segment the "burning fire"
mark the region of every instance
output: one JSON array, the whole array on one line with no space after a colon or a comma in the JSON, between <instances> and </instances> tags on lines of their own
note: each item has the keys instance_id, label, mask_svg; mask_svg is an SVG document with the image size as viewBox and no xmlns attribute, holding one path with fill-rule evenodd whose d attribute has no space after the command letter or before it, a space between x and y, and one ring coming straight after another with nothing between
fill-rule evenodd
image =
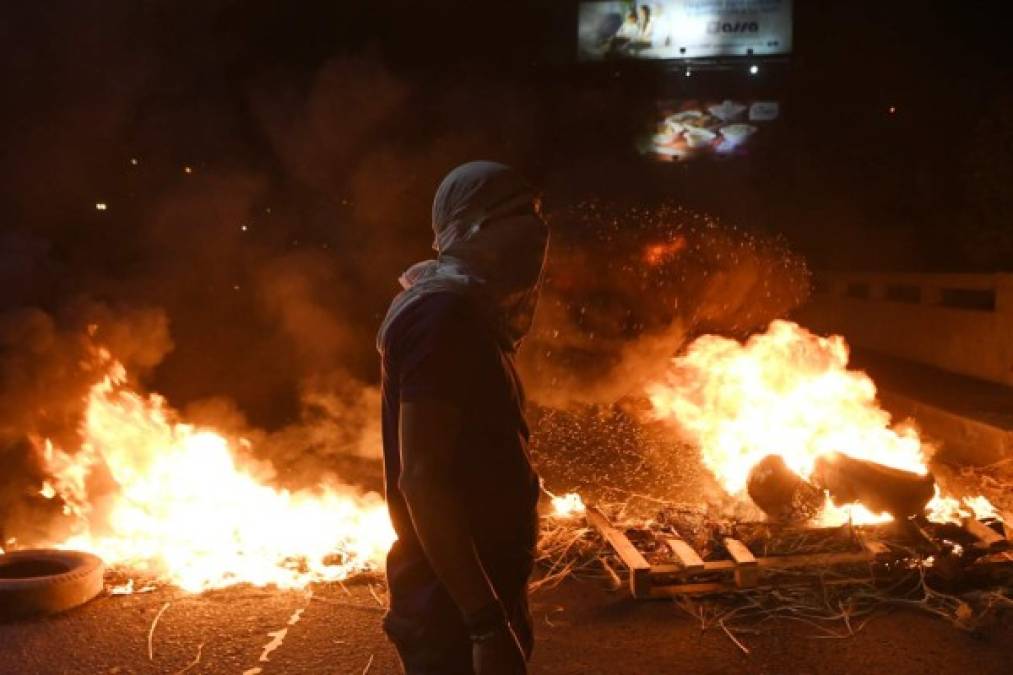
<instances>
[{"instance_id":1,"label":"burning fire","mask_svg":"<svg viewBox=\"0 0 1013 675\"><path fill-rule=\"evenodd\" d=\"M110 564L155 576L192 593L242 582L291 588L314 582L339 580L360 571L380 568L395 537L381 496L334 484L323 484L312 490L290 491L268 485L265 464L243 458L249 444L182 422L160 395L141 395L127 387L124 367L102 350L98 353L106 375L89 392L78 451L66 452L47 440L42 443L52 479L40 487L42 497L63 501L65 512L76 524L73 534L57 545L94 552ZM704 463L730 495L744 494L750 469L768 455L779 455L793 472L809 480L819 457L834 451L924 476L930 450L912 425L894 424L876 402L876 386L866 374L848 369L848 347L842 336L819 337L789 321L774 321L767 330L743 343L709 334L696 340L648 392L657 417L674 421L701 450ZM935 520L954 521L966 516L995 516L995 510L984 496L957 500L940 494L937 486L928 514ZM817 520L822 524L884 522L891 516L872 513L861 504L835 505L828 498ZM572 518L585 512L579 494L551 495L554 517Z\"/></svg>"},{"instance_id":2,"label":"burning fire","mask_svg":"<svg viewBox=\"0 0 1013 675\"><path fill-rule=\"evenodd\" d=\"M586 510L585 504L579 494L575 493L568 493L561 495L556 495L549 493L551 498L552 512L553 517L564 519L582 516Z\"/></svg>"},{"instance_id":3,"label":"burning fire","mask_svg":"<svg viewBox=\"0 0 1013 675\"><path fill-rule=\"evenodd\" d=\"M810 479L818 457L836 452L921 475L928 474L927 461L931 450L911 424L891 424L890 415L877 404L875 384L865 373L848 369L849 350L843 336L819 337L790 321L773 321L766 332L752 336L744 343L710 334L696 339L673 364L663 381L651 385L647 391L657 417L676 422L688 439L701 448L703 462L729 494L744 494L750 470L767 455L778 455L799 477ZM890 521L890 514L874 514L860 504L837 507L828 499L818 519L824 525ZM984 497L968 500L963 507L956 499L940 496L938 489L928 508L932 518L947 521L992 509Z\"/></svg>"},{"instance_id":4,"label":"burning fire","mask_svg":"<svg viewBox=\"0 0 1013 675\"><path fill-rule=\"evenodd\" d=\"M158 395L142 396L125 386L126 372L103 351L99 354L108 367L107 375L90 390L82 430L83 442L77 452L67 453L45 441L45 455L54 480L42 486L41 495L64 500L64 512L76 519L76 532L59 546L91 551L110 563L157 576L192 593L242 582L291 588L315 581L339 580L356 572L381 566L394 535L382 498L374 493L362 494L347 486L321 485L316 490L295 492L271 487L257 477L264 471L252 462L241 463L239 450L220 434L177 421L177 414Z\"/></svg>"},{"instance_id":5,"label":"burning fire","mask_svg":"<svg viewBox=\"0 0 1013 675\"><path fill-rule=\"evenodd\" d=\"M295 588L317 581L336 581L361 571L382 568L388 550L395 537L384 502L377 493L363 494L350 487L324 483L315 489L295 492L271 487L264 479L269 467L243 457L250 444L243 439L233 442L215 431L183 423L160 395L139 395L127 386L125 368L102 349L97 357L106 374L89 392L81 431L82 443L75 452L66 452L47 440L42 442L45 461L52 477L38 492L45 498L62 500L65 515L73 519L73 534L54 546L84 550L100 556L107 564L156 578L194 593L240 583ZM552 498L553 517L568 518L584 513L580 496L570 493ZM133 593L134 579L129 579L116 593Z\"/></svg>"}]
</instances>

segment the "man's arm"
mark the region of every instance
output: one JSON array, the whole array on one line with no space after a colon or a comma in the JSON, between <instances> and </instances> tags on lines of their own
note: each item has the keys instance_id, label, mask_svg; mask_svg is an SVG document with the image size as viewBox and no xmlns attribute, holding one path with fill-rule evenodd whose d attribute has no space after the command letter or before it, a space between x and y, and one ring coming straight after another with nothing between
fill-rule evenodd
<instances>
[{"instance_id":1,"label":"man's arm","mask_svg":"<svg viewBox=\"0 0 1013 675\"><path fill-rule=\"evenodd\" d=\"M400 435L401 469L399 488L406 501L414 527L429 562L462 612L467 616L487 607L496 601L496 595L481 565L452 478L453 455L461 425L461 413L455 406L437 401L422 400L402 403L400 410Z\"/></svg>"},{"instance_id":2,"label":"man's arm","mask_svg":"<svg viewBox=\"0 0 1013 675\"><path fill-rule=\"evenodd\" d=\"M461 413L455 406L436 401L420 400L402 403L399 414L401 459L402 463L399 488L406 501L417 536L432 567L464 615L473 621L468 630L477 631L476 623L484 624L479 635L473 634L472 656L476 675L522 675L527 672L523 650L502 609L477 554L452 476L453 456L461 425Z\"/></svg>"}]
</instances>

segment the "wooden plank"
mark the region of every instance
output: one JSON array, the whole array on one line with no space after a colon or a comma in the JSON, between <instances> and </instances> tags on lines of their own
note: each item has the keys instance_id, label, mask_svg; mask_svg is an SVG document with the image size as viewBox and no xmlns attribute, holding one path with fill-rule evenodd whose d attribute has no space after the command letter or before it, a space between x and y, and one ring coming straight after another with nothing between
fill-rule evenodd
<instances>
[{"instance_id":1,"label":"wooden plank","mask_svg":"<svg viewBox=\"0 0 1013 675\"><path fill-rule=\"evenodd\" d=\"M687 595L703 595L721 593L733 593L742 590L733 583L711 582L707 583L695 583L656 585L651 588L650 599L667 599ZM862 584L871 584L877 581L875 577L857 577L844 579L819 580L819 584L825 586L842 586ZM783 585L794 586L812 584L815 580L811 578L803 579ZM755 591L773 588L773 585L760 585L749 590Z\"/></svg>"},{"instance_id":2,"label":"wooden plank","mask_svg":"<svg viewBox=\"0 0 1013 675\"><path fill-rule=\"evenodd\" d=\"M774 569L791 569L807 567L829 567L837 565L870 562L873 555L867 551L855 552L835 553L764 557L757 560L759 567Z\"/></svg>"},{"instance_id":3,"label":"wooden plank","mask_svg":"<svg viewBox=\"0 0 1013 675\"><path fill-rule=\"evenodd\" d=\"M671 538L665 538L664 541L676 558L678 562L686 572L696 572L704 569L704 561L691 546L681 539Z\"/></svg>"},{"instance_id":4,"label":"wooden plank","mask_svg":"<svg viewBox=\"0 0 1013 675\"><path fill-rule=\"evenodd\" d=\"M613 527L604 514L594 507L587 507L586 512L586 517L589 523L599 531L609 542L626 565L631 568L650 567L646 560L623 532Z\"/></svg>"},{"instance_id":5,"label":"wooden plank","mask_svg":"<svg viewBox=\"0 0 1013 675\"><path fill-rule=\"evenodd\" d=\"M724 538L724 545L735 562L734 577L736 585L740 588L746 588L756 586L759 580L759 570L757 560L742 542L732 538Z\"/></svg>"},{"instance_id":6,"label":"wooden plank","mask_svg":"<svg viewBox=\"0 0 1013 675\"><path fill-rule=\"evenodd\" d=\"M873 561L874 555L867 551L854 552L794 555L790 556L775 556L756 558L756 566L762 570L766 569L777 570L811 567L831 567L837 565L859 564ZM722 560L720 561L704 561L704 568L698 573L724 572L733 573L738 566L734 560ZM677 576L685 572L681 565L654 565L651 570L653 576ZM904 556L896 555L891 558L899 558Z\"/></svg>"},{"instance_id":7,"label":"wooden plank","mask_svg":"<svg viewBox=\"0 0 1013 675\"><path fill-rule=\"evenodd\" d=\"M731 583L725 583L715 582L713 583L693 583L653 586L650 591L650 597L656 599L666 599L686 595L696 595L711 594L725 592L733 592L738 589Z\"/></svg>"},{"instance_id":8,"label":"wooden plank","mask_svg":"<svg viewBox=\"0 0 1013 675\"><path fill-rule=\"evenodd\" d=\"M629 570L629 579L631 591L634 597L649 597L651 566L623 532L613 527L604 514L593 506L587 506L585 513L586 521L598 531L609 543Z\"/></svg>"},{"instance_id":9,"label":"wooden plank","mask_svg":"<svg viewBox=\"0 0 1013 675\"><path fill-rule=\"evenodd\" d=\"M732 560L704 561L690 545L676 537L660 537L673 553L677 562L673 564L650 565L624 532L612 526L607 517L595 507L589 506L586 512L587 523L596 529L610 545L628 569L631 593L637 598L657 597L670 591L656 591L658 587L686 589L670 592L676 594L714 592L721 590L758 587L762 570L814 569L869 563L879 560L900 559L902 555L863 533L855 533L863 550L853 552L776 556L756 558L741 540L726 537L724 544ZM726 582L691 583L687 576L728 574ZM976 523L986 530L984 525Z\"/></svg>"},{"instance_id":10,"label":"wooden plank","mask_svg":"<svg viewBox=\"0 0 1013 675\"><path fill-rule=\"evenodd\" d=\"M982 523L975 518L971 517L962 519L963 529L978 539L981 547L987 549L993 549L1003 547L1006 543L1006 539L987 526Z\"/></svg>"},{"instance_id":11,"label":"wooden plank","mask_svg":"<svg viewBox=\"0 0 1013 675\"><path fill-rule=\"evenodd\" d=\"M729 553L738 566L757 566L757 560L745 544L736 539L730 538L724 538L724 544Z\"/></svg>"}]
</instances>

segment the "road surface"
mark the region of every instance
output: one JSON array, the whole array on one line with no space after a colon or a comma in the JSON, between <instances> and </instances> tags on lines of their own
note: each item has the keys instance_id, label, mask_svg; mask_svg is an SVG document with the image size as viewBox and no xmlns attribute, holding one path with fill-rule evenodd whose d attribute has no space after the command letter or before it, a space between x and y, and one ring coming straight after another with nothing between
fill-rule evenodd
<instances>
[{"instance_id":1,"label":"road surface","mask_svg":"<svg viewBox=\"0 0 1013 675\"><path fill-rule=\"evenodd\" d=\"M380 631L382 588L359 582L344 588L336 584L317 587L311 592L234 588L194 596L170 588L126 596L104 595L62 616L0 624L0 674L163 673L356 674L398 673L396 657ZM538 639L531 673L551 675L643 675L671 673L765 673L876 674L953 673L983 675L1013 672L1013 617L1006 615L976 636L959 631L941 619L908 611L895 611L876 618L853 639L816 639L810 626L792 624L763 625L757 634L740 635L747 655L717 627L701 633L700 624L669 602L637 602L592 583L571 580L552 590L541 591L533 597Z\"/></svg>"}]
</instances>

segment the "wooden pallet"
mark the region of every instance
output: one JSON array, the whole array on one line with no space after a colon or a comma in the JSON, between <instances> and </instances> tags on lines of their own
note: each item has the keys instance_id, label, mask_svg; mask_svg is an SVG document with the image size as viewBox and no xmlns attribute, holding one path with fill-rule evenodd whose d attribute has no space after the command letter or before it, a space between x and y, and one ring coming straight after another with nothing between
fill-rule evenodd
<instances>
[{"instance_id":1,"label":"wooden pallet","mask_svg":"<svg viewBox=\"0 0 1013 675\"><path fill-rule=\"evenodd\" d=\"M623 530L616 528L601 511L589 505L586 510L586 520L608 543L627 569L629 588L634 598L643 599L671 598L675 596L711 594L771 586L783 585L788 574L798 583L805 578L805 572L812 572L806 584L819 577L822 583L853 583L874 579L874 566L885 566L905 559L910 555L906 550L894 549L875 539L874 533L854 528L856 550L847 552L817 553L756 557L743 542L733 538L722 540L729 559L704 561L696 550L676 534L659 533L654 535L670 552L672 561L661 564L651 564ZM1006 527L1007 538L1000 535L976 519L964 520L963 529L983 553L995 554L1001 564L1013 566L1013 528ZM828 570L856 569L861 567L869 569L868 577L849 575L836 580L824 578Z\"/></svg>"}]
</instances>

